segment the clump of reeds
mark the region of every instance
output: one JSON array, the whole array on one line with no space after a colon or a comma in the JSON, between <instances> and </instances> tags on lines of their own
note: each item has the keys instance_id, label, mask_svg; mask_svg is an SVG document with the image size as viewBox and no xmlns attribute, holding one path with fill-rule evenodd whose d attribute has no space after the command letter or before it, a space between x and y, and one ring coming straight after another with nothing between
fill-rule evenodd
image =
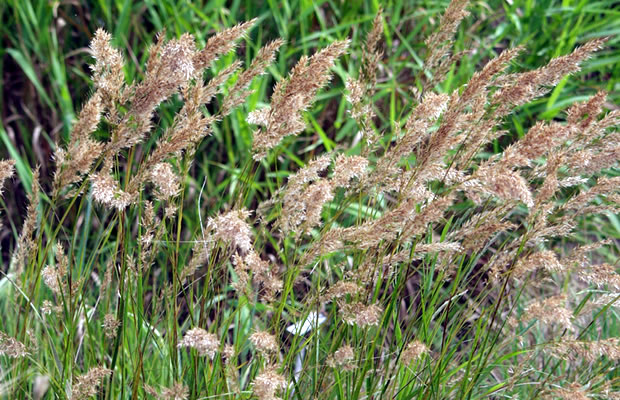
<instances>
[{"instance_id":1,"label":"clump of reeds","mask_svg":"<svg viewBox=\"0 0 620 400\"><path fill-rule=\"evenodd\" d=\"M403 119L393 121L393 132L378 122L372 98L378 86L383 15L378 12L361 53L359 73L345 81L350 118L357 124L363 142L348 149L317 155L259 202L245 200L256 172L269 156L306 129L304 114L331 79L336 63L355 63L349 41L338 41L298 61L287 76L275 83L269 104L247 113L247 122L256 126L236 197L220 209L210 208L199 232L184 232L183 200L191 162L201 142L250 95L252 81L266 72L283 42L277 39L258 50L245 70L237 60L212 72L206 81L204 72L250 31L254 20L213 35L201 50L189 33L167 41L163 32L149 50L144 78L135 82L125 81L123 57L104 30L97 31L91 44L94 91L75 121L68 143L57 143L52 188L42 204L38 169L34 173L27 214L13 256L10 278L20 313L0 334L0 352L51 378L54 395L72 398L146 396L181 399L220 395L241 398L481 398L496 392L563 397L586 395L574 378L589 367L598 378L610 372L620 353L617 339L594 337L591 329L616 300L620 279L613 264L590 261L597 244L583 244L562 255L560 243L571 242L584 216L618 210L620 178L606 176L605 170L618 164L620 111L604 112L606 95L602 91L568 109L562 120L536 122L525 135L494 155L482 156L490 144L506 134L502 124L518 107L540 97L605 45L605 39L594 39L534 70L513 73L512 63L524 49L507 49L490 61L459 90L441 94L438 85L463 54L451 54L451 40L466 12L467 1L453 0L442 17L437 31L426 40L425 69ZM159 106L172 97L183 101L170 126L160 131L154 125ZM97 227L63 226L68 213L98 214ZM18 376L6 389L19 394L29 385L27 377ZM14 172L12 161L0 161L0 184ZM99 241L76 241L91 230L99 230ZM592 393L608 393L614 389L599 384L587 389ZM83 211L86 198L97 206ZM599 291L582 296L591 285Z\"/></svg>"}]
</instances>

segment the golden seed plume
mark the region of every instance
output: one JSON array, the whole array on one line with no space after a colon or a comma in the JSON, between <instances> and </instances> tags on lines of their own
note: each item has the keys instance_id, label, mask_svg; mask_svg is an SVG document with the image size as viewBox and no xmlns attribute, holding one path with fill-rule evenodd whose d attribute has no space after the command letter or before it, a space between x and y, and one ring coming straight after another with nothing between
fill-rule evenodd
<instances>
[{"instance_id":1,"label":"golden seed plume","mask_svg":"<svg viewBox=\"0 0 620 400\"><path fill-rule=\"evenodd\" d=\"M254 132L253 147L255 160L264 158L268 150L276 146L286 136L297 134L306 127L301 112L308 109L318 91L327 84L331 76L330 69L337 58L344 54L349 45L349 41L339 41L332 44L309 57L303 56L292 70L287 78L282 80L275 85L270 106L253 113L249 121L261 123L262 127Z\"/></svg>"},{"instance_id":2,"label":"golden seed plume","mask_svg":"<svg viewBox=\"0 0 620 400\"><path fill-rule=\"evenodd\" d=\"M191 329L186 332L181 341L178 342L177 347L181 348L184 347L188 347L196 349L199 355L206 356L211 359L214 358L220 347L220 342L218 338L215 334L207 332L206 330L197 327Z\"/></svg>"},{"instance_id":3,"label":"golden seed plume","mask_svg":"<svg viewBox=\"0 0 620 400\"><path fill-rule=\"evenodd\" d=\"M86 400L98 394L98 386L102 383L102 380L111 374L112 370L102 367L93 367L86 373L77 377L71 392L70 399L75 400Z\"/></svg>"},{"instance_id":4,"label":"golden seed plume","mask_svg":"<svg viewBox=\"0 0 620 400\"><path fill-rule=\"evenodd\" d=\"M2 354L12 358L16 358L25 357L28 353L25 345L20 342L19 341L3 332L0 331L0 354Z\"/></svg>"}]
</instances>

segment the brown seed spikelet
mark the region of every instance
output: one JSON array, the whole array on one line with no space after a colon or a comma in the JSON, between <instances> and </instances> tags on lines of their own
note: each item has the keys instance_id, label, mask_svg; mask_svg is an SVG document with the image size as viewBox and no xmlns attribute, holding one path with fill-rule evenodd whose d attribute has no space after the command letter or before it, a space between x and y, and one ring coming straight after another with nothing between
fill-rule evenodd
<instances>
[{"instance_id":1,"label":"brown seed spikelet","mask_svg":"<svg viewBox=\"0 0 620 400\"><path fill-rule=\"evenodd\" d=\"M296 232L299 236L305 229L314 227L320 223L322 206L333 198L332 189L331 185L324 179L320 177L320 174L326 171L331 163L331 158L327 154L311 161L296 173L290 176L282 197L282 207L281 214L277 222L277 226L281 228L284 233Z\"/></svg>"},{"instance_id":2,"label":"brown seed spikelet","mask_svg":"<svg viewBox=\"0 0 620 400\"><path fill-rule=\"evenodd\" d=\"M620 360L620 339L616 338L611 338L594 341L564 340L551 344L544 349L555 357L576 363L583 362L594 362L599 358L604 356L613 361Z\"/></svg>"},{"instance_id":3,"label":"brown seed spikelet","mask_svg":"<svg viewBox=\"0 0 620 400\"><path fill-rule=\"evenodd\" d=\"M181 341L178 342L177 347L181 348L184 347L188 347L196 349L201 356L206 356L213 359L220 346L220 342L218 338L215 334L207 332L206 330L197 327L191 329L186 332Z\"/></svg>"},{"instance_id":4,"label":"brown seed spikelet","mask_svg":"<svg viewBox=\"0 0 620 400\"><path fill-rule=\"evenodd\" d=\"M177 195L180 192L179 179L172 169L169 163L158 163L153 166L150 171L150 180L157 188L158 192L157 194L160 200L164 200Z\"/></svg>"},{"instance_id":5,"label":"brown seed spikelet","mask_svg":"<svg viewBox=\"0 0 620 400\"><path fill-rule=\"evenodd\" d=\"M356 368L354 363L355 357L355 353L352 347L348 345L345 345L341 347L328 357L327 361L327 365L333 368L341 368L345 371L350 371Z\"/></svg>"},{"instance_id":6,"label":"brown seed spikelet","mask_svg":"<svg viewBox=\"0 0 620 400\"><path fill-rule=\"evenodd\" d=\"M65 277L68 267L68 259L65 254L63 246L59 243L56 244L56 265L52 266L48 265L40 272L44 283L57 295L61 295L63 291L66 292L65 287L66 284Z\"/></svg>"},{"instance_id":7,"label":"brown seed spikelet","mask_svg":"<svg viewBox=\"0 0 620 400\"><path fill-rule=\"evenodd\" d=\"M2 191L3 185L5 180L13 176L14 172L14 168L15 162L14 160L4 160L0 161L0 196L2 195Z\"/></svg>"},{"instance_id":8,"label":"brown seed spikelet","mask_svg":"<svg viewBox=\"0 0 620 400\"><path fill-rule=\"evenodd\" d=\"M563 388L557 388L550 391L548 395L543 396L543 400L551 400L559 398L563 400L588 400L592 398L588 396L587 391L579 383L575 382L570 384Z\"/></svg>"},{"instance_id":9,"label":"brown seed spikelet","mask_svg":"<svg viewBox=\"0 0 620 400\"><path fill-rule=\"evenodd\" d=\"M157 399L164 400L185 400L189 399L189 390L186 386L179 382L177 382L171 387L167 387L161 388L161 393L156 389L148 385L145 385L144 389L146 393L153 397Z\"/></svg>"},{"instance_id":10,"label":"brown seed spikelet","mask_svg":"<svg viewBox=\"0 0 620 400\"><path fill-rule=\"evenodd\" d=\"M383 316L383 308L375 303L368 306L361 303L351 303L353 304L340 303L339 306L342 318L343 318L344 322L350 325L356 325L360 327L375 326L379 325Z\"/></svg>"},{"instance_id":11,"label":"brown seed spikelet","mask_svg":"<svg viewBox=\"0 0 620 400\"><path fill-rule=\"evenodd\" d=\"M111 174L102 170L100 173L92 174L90 178L92 186L92 190L93 198L102 205L117 209L118 210L123 210L132 203L132 197L129 193L122 191L119 187L117 182Z\"/></svg>"},{"instance_id":12,"label":"brown seed spikelet","mask_svg":"<svg viewBox=\"0 0 620 400\"><path fill-rule=\"evenodd\" d=\"M593 265L588 268L585 268L579 271L579 278L588 284L593 284L598 287L602 287L606 285L616 290L620 290L620 274L617 273L615 267L609 264L604 263L599 265Z\"/></svg>"},{"instance_id":13,"label":"brown seed spikelet","mask_svg":"<svg viewBox=\"0 0 620 400\"><path fill-rule=\"evenodd\" d=\"M73 385L70 398L73 400L85 400L96 395L98 391L98 387L101 383L101 381L112 373L112 370L102 367L93 367L86 373L77 377L76 381Z\"/></svg>"},{"instance_id":14,"label":"brown seed spikelet","mask_svg":"<svg viewBox=\"0 0 620 400\"><path fill-rule=\"evenodd\" d=\"M341 41L332 44L309 57L304 56L291 71L288 77L275 85L270 106L256 111L250 114L249 121L259 123L263 127L254 133L253 147L255 159L262 159L268 150L276 146L285 136L297 134L303 130L305 126L301 113L310 106L317 92L327 83L331 76L329 70L333 65L336 59L344 53L348 46L349 41Z\"/></svg>"},{"instance_id":15,"label":"brown seed spikelet","mask_svg":"<svg viewBox=\"0 0 620 400\"><path fill-rule=\"evenodd\" d=\"M518 173L508 169L488 168L481 168L477 171L475 176L479 179L482 184L479 188L482 191L496 196L503 200L514 200L521 201L529 207L534 205L533 196L526 180Z\"/></svg>"},{"instance_id":16,"label":"brown seed spikelet","mask_svg":"<svg viewBox=\"0 0 620 400\"><path fill-rule=\"evenodd\" d=\"M355 178L362 179L366 174L369 162L366 158L359 156L347 156L340 154L335 158L334 171L330 184L334 187L339 187L348 188L350 185L350 181Z\"/></svg>"},{"instance_id":17,"label":"brown seed spikelet","mask_svg":"<svg viewBox=\"0 0 620 400\"><path fill-rule=\"evenodd\" d=\"M370 31L368 32L362 52L361 81L371 89L366 93L373 93L376 82L376 74L378 64L383 54L379 47L379 43L381 38L383 26L383 11L380 6L376 14Z\"/></svg>"},{"instance_id":18,"label":"brown seed spikelet","mask_svg":"<svg viewBox=\"0 0 620 400\"><path fill-rule=\"evenodd\" d=\"M106 314L102 325L104 329L105 336L109 339L114 339L117 335L118 328L120 327L120 323L114 314Z\"/></svg>"},{"instance_id":19,"label":"brown seed spikelet","mask_svg":"<svg viewBox=\"0 0 620 400\"><path fill-rule=\"evenodd\" d=\"M264 73L266 69L274 60L276 52L282 45L285 41L277 39L269 43L260 49L250 65L246 70L240 73L235 83L224 100L221 112L222 115L228 115L233 108L244 102L246 97L252 92L246 89L255 77Z\"/></svg>"},{"instance_id":20,"label":"brown seed spikelet","mask_svg":"<svg viewBox=\"0 0 620 400\"><path fill-rule=\"evenodd\" d=\"M284 377L276 372L276 368L272 366L267 368L257 375L253 382L253 393L260 400L277 400L276 393L278 391L286 388L286 381Z\"/></svg>"},{"instance_id":21,"label":"brown seed spikelet","mask_svg":"<svg viewBox=\"0 0 620 400\"><path fill-rule=\"evenodd\" d=\"M414 340L407 344L406 348L403 351L400 359L403 364L408 365L412 362L418 359L429 352L428 347L423 343L418 340Z\"/></svg>"},{"instance_id":22,"label":"brown seed spikelet","mask_svg":"<svg viewBox=\"0 0 620 400\"><path fill-rule=\"evenodd\" d=\"M0 197L2 197L3 191L4 181L9 178L13 176L14 170L15 160L0 160ZM0 230L2 227L2 222L0 219Z\"/></svg>"},{"instance_id":23,"label":"brown seed spikelet","mask_svg":"<svg viewBox=\"0 0 620 400\"><path fill-rule=\"evenodd\" d=\"M558 295L543 300L537 301L530 305L524 310L522 320L525 323L534 319L536 319L545 324L557 323L561 325L566 329L573 330L571 320L573 312L566 308L566 297L563 295Z\"/></svg>"},{"instance_id":24,"label":"brown seed spikelet","mask_svg":"<svg viewBox=\"0 0 620 400\"><path fill-rule=\"evenodd\" d=\"M39 169L38 167L33 171L31 192L28 196L29 203L27 210L26 218L22 227L22 230L17 243L17 248L13 255L13 267L18 277L21 275L24 270L24 265L27 261L27 259L35 249L35 243L33 239L33 235L37 227L39 198L40 194L39 181Z\"/></svg>"},{"instance_id":25,"label":"brown seed spikelet","mask_svg":"<svg viewBox=\"0 0 620 400\"><path fill-rule=\"evenodd\" d=\"M599 38L590 41L574 50L571 54L552 59L547 65L535 70L525 73L506 75L504 79L508 84L493 94L492 99L492 103L500 105L497 113L501 115L505 115L516 106L524 104L544 94L549 90L545 87L555 86L564 76L577 72L579 69L579 64L590 57L592 53L600 49L607 39L603 38Z\"/></svg>"},{"instance_id":26,"label":"brown seed spikelet","mask_svg":"<svg viewBox=\"0 0 620 400\"><path fill-rule=\"evenodd\" d=\"M96 62L91 66L95 87L100 94L103 107L111 111L115 108L115 102L119 101L124 89L124 62L121 53L111 45L111 35L99 27L95 34L90 46L91 51ZM83 133L79 137L83 137L84 133L89 133L93 130L83 129L76 129L76 132ZM82 126L88 127L89 123ZM95 119L90 119L93 123Z\"/></svg>"},{"instance_id":27,"label":"brown seed spikelet","mask_svg":"<svg viewBox=\"0 0 620 400\"><path fill-rule=\"evenodd\" d=\"M362 288L353 282L343 281L339 281L330 287L322 298L322 302L328 303L336 299L339 299L348 295L353 295L357 294L362 293Z\"/></svg>"},{"instance_id":28,"label":"brown seed spikelet","mask_svg":"<svg viewBox=\"0 0 620 400\"><path fill-rule=\"evenodd\" d=\"M514 278L519 279L524 278L529 273L537 270L538 269L543 269L550 272L559 272L564 270L565 268L558 259L556 254L553 251L547 250L534 253L524 258L519 259L514 268L513 275Z\"/></svg>"},{"instance_id":29,"label":"brown seed spikelet","mask_svg":"<svg viewBox=\"0 0 620 400\"><path fill-rule=\"evenodd\" d=\"M164 44L162 36L150 55L144 80L136 85L130 108L114 132L112 139L106 146L106 153L117 154L121 149L130 147L143 141L147 132L151 129L151 118L154 111L159 104L177 92L179 88L186 87L192 78L200 71L195 68L192 59L196 51L194 39L190 34L184 34L178 39L171 40Z\"/></svg>"},{"instance_id":30,"label":"brown seed spikelet","mask_svg":"<svg viewBox=\"0 0 620 400\"><path fill-rule=\"evenodd\" d=\"M267 332L263 331L257 331L250 336L249 340L259 352L265 356L276 354L279 350L279 346L275 337Z\"/></svg>"},{"instance_id":31,"label":"brown seed spikelet","mask_svg":"<svg viewBox=\"0 0 620 400\"><path fill-rule=\"evenodd\" d=\"M196 70L201 70L207 67L221 55L227 53L233 49L236 45L237 40L244 36L247 32L255 23L257 19L253 19L222 31L209 38L203 50L196 53L193 57L193 65Z\"/></svg>"},{"instance_id":32,"label":"brown seed spikelet","mask_svg":"<svg viewBox=\"0 0 620 400\"><path fill-rule=\"evenodd\" d=\"M379 63L383 55L379 45L382 33L383 24L382 19L382 8L377 11L371 30L367 33L365 44L362 50L362 56L359 74L357 80L352 77L348 78L345 85L348 93L347 100L352 105L350 113L355 120L366 143L362 153L364 155L368 154L379 139L372 125L375 114L372 104L372 99L376 91L377 75Z\"/></svg>"},{"instance_id":33,"label":"brown seed spikelet","mask_svg":"<svg viewBox=\"0 0 620 400\"><path fill-rule=\"evenodd\" d=\"M425 69L429 71L442 70L446 68L438 68L442 59L446 59L453 36L462 20L470 14L466 10L469 0L452 0L441 17L440 21L439 28L424 41L428 50L425 62ZM425 89L430 88L433 82L441 81L445 73L440 73L431 80L425 83Z\"/></svg>"},{"instance_id":34,"label":"brown seed spikelet","mask_svg":"<svg viewBox=\"0 0 620 400\"><path fill-rule=\"evenodd\" d=\"M9 357L16 358L23 357L27 355L26 346L12 337L3 332L0 331L0 354L3 354Z\"/></svg>"},{"instance_id":35,"label":"brown seed spikelet","mask_svg":"<svg viewBox=\"0 0 620 400\"><path fill-rule=\"evenodd\" d=\"M57 169L54 176L54 188L56 193L70 185L80 181L84 175L88 173L92 167L94 162L101 156L103 149L103 144L91 138L90 134L97 129L104 108L100 92L95 92L84 106L80 112L77 120L73 126L70 136L69 146L66 150L58 146L55 155L57 165Z\"/></svg>"},{"instance_id":36,"label":"brown seed spikelet","mask_svg":"<svg viewBox=\"0 0 620 400\"><path fill-rule=\"evenodd\" d=\"M163 388L161 394L161 398L167 400L187 400L189 397L189 390L186 386L181 383L176 383L170 388Z\"/></svg>"},{"instance_id":37,"label":"brown seed spikelet","mask_svg":"<svg viewBox=\"0 0 620 400\"><path fill-rule=\"evenodd\" d=\"M215 238L229 244L234 249L239 249L242 255L247 254L252 248L252 233L250 228L246 221L250 214L248 210L233 210L218 216L209 220L208 225L214 232Z\"/></svg>"}]
</instances>

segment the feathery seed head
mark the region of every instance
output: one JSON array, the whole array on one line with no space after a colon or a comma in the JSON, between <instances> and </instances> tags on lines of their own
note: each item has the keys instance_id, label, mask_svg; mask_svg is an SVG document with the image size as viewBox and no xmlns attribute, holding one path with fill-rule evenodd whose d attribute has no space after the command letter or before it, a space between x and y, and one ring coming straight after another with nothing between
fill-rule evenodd
<instances>
[{"instance_id":1,"label":"feathery seed head","mask_svg":"<svg viewBox=\"0 0 620 400\"><path fill-rule=\"evenodd\" d=\"M562 295L558 295L540 301L536 301L524 310L522 321L527 322L536 319L545 324L557 323L562 325L566 329L573 330L571 320L573 312L566 308L566 296Z\"/></svg>"},{"instance_id":2,"label":"feathery seed head","mask_svg":"<svg viewBox=\"0 0 620 400\"><path fill-rule=\"evenodd\" d=\"M257 331L252 334L249 339L250 341L259 352L264 355L271 355L276 353L280 350L277 342L276 337L265 331Z\"/></svg>"},{"instance_id":3,"label":"feathery seed head","mask_svg":"<svg viewBox=\"0 0 620 400\"><path fill-rule=\"evenodd\" d=\"M185 347L195 348L200 356L206 356L211 359L213 359L220 346L220 342L218 338L215 334L207 332L207 331L201 328L196 327L187 331L181 340L176 346L180 348Z\"/></svg>"},{"instance_id":4,"label":"feathery seed head","mask_svg":"<svg viewBox=\"0 0 620 400\"><path fill-rule=\"evenodd\" d=\"M150 180L158 188L158 194L161 199L167 199L176 196L180 190L178 176L173 171L169 163L161 162L163 163L158 163L153 166L150 171Z\"/></svg>"},{"instance_id":5,"label":"feathery seed head","mask_svg":"<svg viewBox=\"0 0 620 400\"><path fill-rule=\"evenodd\" d=\"M98 387L101 383L101 381L112 373L112 370L102 367L93 367L86 373L77 377L72 389L70 399L75 400L85 400L96 395L98 391Z\"/></svg>"},{"instance_id":6,"label":"feathery seed head","mask_svg":"<svg viewBox=\"0 0 620 400\"><path fill-rule=\"evenodd\" d=\"M560 272L566 269L559 261L555 252L548 250L537 252L518 260L514 268L513 277L519 279L525 277L528 273L539 269L543 269L550 272Z\"/></svg>"},{"instance_id":7,"label":"feathery seed head","mask_svg":"<svg viewBox=\"0 0 620 400\"><path fill-rule=\"evenodd\" d=\"M564 340L553 343L547 346L544 350L555 357L575 363L583 362L583 361L591 363L604 356L611 361L616 361L620 360L620 338L610 338L596 341L570 340Z\"/></svg>"},{"instance_id":8,"label":"feathery seed head","mask_svg":"<svg viewBox=\"0 0 620 400\"><path fill-rule=\"evenodd\" d=\"M93 56L96 60L95 64L91 66L93 73L93 80L96 88L101 91L105 108L112 108L115 101L118 101L123 90L124 84L124 75L123 71L124 63L121 53L111 45L111 35L100 28L96 31L90 46Z\"/></svg>"},{"instance_id":9,"label":"feathery seed head","mask_svg":"<svg viewBox=\"0 0 620 400\"><path fill-rule=\"evenodd\" d=\"M28 355L26 348L26 346L14 338L10 336L5 333L0 331L0 353L12 358L19 358Z\"/></svg>"},{"instance_id":10,"label":"feathery seed head","mask_svg":"<svg viewBox=\"0 0 620 400\"><path fill-rule=\"evenodd\" d=\"M177 382L170 388L166 387L162 388L160 394L156 388L147 385L146 384L144 388L146 393L155 398L159 400L187 400L189 397L189 389L181 383Z\"/></svg>"},{"instance_id":11,"label":"feathery seed head","mask_svg":"<svg viewBox=\"0 0 620 400\"><path fill-rule=\"evenodd\" d=\"M339 306L342 318L343 318L344 322L350 325L356 325L362 328L373 325L378 326L381 321L383 314L383 308L375 303L368 306L361 303L351 303L353 304L340 303Z\"/></svg>"},{"instance_id":12,"label":"feathery seed head","mask_svg":"<svg viewBox=\"0 0 620 400\"><path fill-rule=\"evenodd\" d=\"M5 180L13 176L14 172L14 168L15 162L14 160L3 160L1 161L0 162L0 197L2 194L2 188Z\"/></svg>"},{"instance_id":13,"label":"feathery seed head","mask_svg":"<svg viewBox=\"0 0 620 400\"><path fill-rule=\"evenodd\" d=\"M620 274L617 273L615 267L606 263L598 265L593 265L588 268L581 269L578 274L580 279L589 284L593 284L600 288L606 285L616 290L620 290Z\"/></svg>"},{"instance_id":14,"label":"feathery seed head","mask_svg":"<svg viewBox=\"0 0 620 400\"><path fill-rule=\"evenodd\" d=\"M218 216L209 220L208 226L215 231L215 238L231 245L233 249L239 248L243 256L252 250L252 233L250 227L246 221L250 214L250 212L244 209L242 210L233 210Z\"/></svg>"},{"instance_id":15,"label":"feathery seed head","mask_svg":"<svg viewBox=\"0 0 620 400\"><path fill-rule=\"evenodd\" d=\"M340 154L335 160L333 176L331 180L331 185L334 187L340 187L349 188L351 179L360 179L366 175L367 169L369 162L365 157L359 156L347 156Z\"/></svg>"},{"instance_id":16,"label":"feathery seed head","mask_svg":"<svg viewBox=\"0 0 620 400\"><path fill-rule=\"evenodd\" d=\"M61 290L60 283L60 278L57 271L54 267L50 266L45 266L41 272L41 275L46 286L47 286L56 294L60 294Z\"/></svg>"},{"instance_id":17,"label":"feathery seed head","mask_svg":"<svg viewBox=\"0 0 620 400\"><path fill-rule=\"evenodd\" d=\"M120 323L114 314L106 314L102 325L104 329L105 336L109 339L114 339L117 335L118 328L120 327Z\"/></svg>"},{"instance_id":18,"label":"feathery seed head","mask_svg":"<svg viewBox=\"0 0 620 400\"><path fill-rule=\"evenodd\" d=\"M118 210L124 210L131 202L131 195L128 193L123 191L119 188L117 183L111 175L102 171L102 172L91 175L90 180L91 179L93 198L102 205L115 208Z\"/></svg>"},{"instance_id":19,"label":"feathery seed head","mask_svg":"<svg viewBox=\"0 0 620 400\"><path fill-rule=\"evenodd\" d=\"M555 388L549 391L549 394L542 397L543 400L553 400L559 398L563 400L590 400L591 398L588 394L585 388L578 383L574 382L562 388Z\"/></svg>"},{"instance_id":20,"label":"feathery seed head","mask_svg":"<svg viewBox=\"0 0 620 400\"><path fill-rule=\"evenodd\" d=\"M269 367L257 375L253 382L253 393L260 400L276 400L280 399L276 395L277 391L285 389L287 385L285 378L276 372L274 367Z\"/></svg>"},{"instance_id":21,"label":"feathery seed head","mask_svg":"<svg viewBox=\"0 0 620 400\"><path fill-rule=\"evenodd\" d=\"M412 362L418 359L425 354L428 354L429 348L425 344L418 340L414 340L407 344L406 348L402 352L400 360L404 365L408 365Z\"/></svg>"},{"instance_id":22,"label":"feathery seed head","mask_svg":"<svg viewBox=\"0 0 620 400\"><path fill-rule=\"evenodd\" d=\"M301 112L306 110L311 104L316 94L329 80L331 76L329 71L337 58L344 54L348 46L348 41L333 42L332 44L309 57L303 57L291 71L288 77L277 84L274 89L269 112L265 115L256 116L251 119L267 123L254 134L253 148L255 152L254 159L261 159L266 155L267 151L279 144L284 137L301 132L305 127Z\"/></svg>"},{"instance_id":23,"label":"feathery seed head","mask_svg":"<svg viewBox=\"0 0 620 400\"><path fill-rule=\"evenodd\" d=\"M335 299L339 299L348 295L353 295L358 294L363 292L363 289L355 283L341 280L329 288L323 297L322 300L326 303L333 301Z\"/></svg>"},{"instance_id":24,"label":"feathery seed head","mask_svg":"<svg viewBox=\"0 0 620 400\"><path fill-rule=\"evenodd\" d=\"M208 40L204 48L193 56L194 70L201 71L207 67L221 55L227 53L236 47L236 41L245 36L248 31L255 23L257 19L252 19L252 20L242 23L227 29L212 36Z\"/></svg>"},{"instance_id":25,"label":"feathery seed head","mask_svg":"<svg viewBox=\"0 0 620 400\"><path fill-rule=\"evenodd\" d=\"M352 347L348 345L344 345L337 350L331 355L328 358L327 363L329 367L336 368L341 368L345 371L350 371L356 368L354 363L355 357L355 353Z\"/></svg>"}]
</instances>

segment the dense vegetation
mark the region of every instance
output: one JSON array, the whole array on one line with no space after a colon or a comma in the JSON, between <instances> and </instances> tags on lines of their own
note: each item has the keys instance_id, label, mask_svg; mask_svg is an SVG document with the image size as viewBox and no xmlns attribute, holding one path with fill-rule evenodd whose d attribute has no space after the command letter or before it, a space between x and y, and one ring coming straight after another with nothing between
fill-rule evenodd
<instances>
[{"instance_id":1,"label":"dense vegetation","mask_svg":"<svg viewBox=\"0 0 620 400\"><path fill-rule=\"evenodd\" d=\"M330 398L339 399L378 398L618 398L618 305L619 173L619 15L610 2L387 2L381 10L375 2L235 2L101 1L83 5L14 0L2 4L2 119L0 157L2 274L0 284L0 393L9 398Z\"/></svg>"}]
</instances>

